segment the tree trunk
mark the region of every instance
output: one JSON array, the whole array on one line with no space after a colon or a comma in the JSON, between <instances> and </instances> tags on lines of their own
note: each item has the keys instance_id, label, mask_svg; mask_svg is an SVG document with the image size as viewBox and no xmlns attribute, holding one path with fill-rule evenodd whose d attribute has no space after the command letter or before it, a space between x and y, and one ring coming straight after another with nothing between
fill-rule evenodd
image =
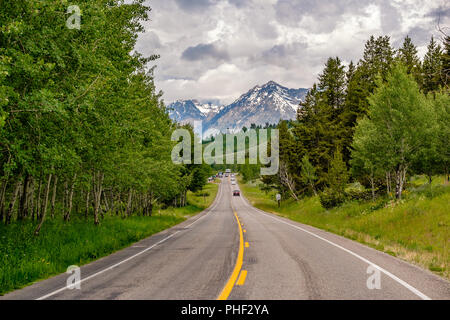
<instances>
[{"instance_id":1,"label":"tree trunk","mask_svg":"<svg viewBox=\"0 0 450 320\"><path fill-rule=\"evenodd\" d=\"M34 235L37 236L39 235L41 229L46 216L47 209L51 183L52 176L51 172L48 176L48 180L45 188L44 195L44 201L41 214L39 225L37 227L34 232Z\"/></svg>"},{"instance_id":2,"label":"tree trunk","mask_svg":"<svg viewBox=\"0 0 450 320\"><path fill-rule=\"evenodd\" d=\"M63 186L64 186L63 194L62 209L62 213L65 220L66 210L67 206L68 208L67 202L68 204L68 183L69 182L65 181Z\"/></svg>"},{"instance_id":3,"label":"tree trunk","mask_svg":"<svg viewBox=\"0 0 450 320\"><path fill-rule=\"evenodd\" d=\"M57 189L58 177L57 175L54 175L53 192L52 191L51 208L51 217L54 218L55 214L55 205Z\"/></svg>"},{"instance_id":4,"label":"tree trunk","mask_svg":"<svg viewBox=\"0 0 450 320\"><path fill-rule=\"evenodd\" d=\"M388 197L391 191L390 184L390 172L386 172L386 189Z\"/></svg>"},{"instance_id":5,"label":"tree trunk","mask_svg":"<svg viewBox=\"0 0 450 320\"><path fill-rule=\"evenodd\" d=\"M99 172L98 173L94 173L93 185L94 201L94 224L97 225L99 224L99 220L98 216L99 214L100 204L102 192L102 185L104 176L103 173ZM98 175L97 179L96 180L95 176Z\"/></svg>"},{"instance_id":6,"label":"tree trunk","mask_svg":"<svg viewBox=\"0 0 450 320\"><path fill-rule=\"evenodd\" d=\"M295 200L295 201L299 201L295 191L295 184L293 180L289 175L289 173L286 164L282 162L280 162L279 173L280 180L283 185L288 187L289 190L291 195Z\"/></svg>"},{"instance_id":7,"label":"tree trunk","mask_svg":"<svg viewBox=\"0 0 450 320\"><path fill-rule=\"evenodd\" d=\"M309 184L311 185L312 190L314 194L314 196L317 196L317 192L315 188L314 183Z\"/></svg>"},{"instance_id":8,"label":"tree trunk","mask_svg":"<svg viewBox=\"0 0 450 320\"><path fill-rule=\"evenodd\" d=\"M112 187L110 191L110 198L111 204L110 211L110 215L113 215L115 206L114 196L114 192Z\"/></svg>"},{"instance_id":9,"label":"tree trunk","mask_svg":"<svg viewBox=\"0 0 450 320\"><path fill-rule=\"evenodd\" d=\"M103 191L103 199L105 206L105 210L104 208L105 213L109 212L110 211L110 207L107 197L106 189L104 193Z\"/></svg>"},{"instance_id":10,"label":"tree trunk","mask_svg":"<svg viewBox=\"0 0 450 320\"><path fill-rule=\"evenodd\" d=\"M86 196L85 209L85 219L89 218L88 217L89 209L89 202L90 192L89 188L86 192Z\"/></svg>"},{"instance_id":11,"label":"tree trunk","mask_svg":"<svg viewBox=\"0 0 450 320\"><path fill-rule=\"evenodd\" d=\"M21 196L19 205L18 214L18 220L22 220L26 215L28 198L28 189L30 178L29 174L26 174L25 177L23 184L22 196Z\"/></svg>"},{"instance_id":12,"label":"tree trunk","mask_svg":"<svg viewBox=\"0 0 450 320\"><path fill-rule=\"evenodd\" d=\"M133 189L131 188L129 189L127 205L126 210L126 215L127 217L131 215L130 211L132 203L132 197Z\"/></svg>"},{"instance_id":13,"label":"tree trunk","mask_svg":"<svg viewBox=\"0 0 450 320\"><path fill-rule=\"evenodd\" d=\"M11 198L6 216L5 223L5 225L9 224L11 221L11 219L14 208L18 195L19 191L21 187L21 179L19 178L14 187L14 189Z\"/></svg>"},{"instance_id":14,"label":"tree trunk","mask_svg":"<svg viewBox=\"0 0 450 320\"><path fill-rule=\"evenodd\" d=\"M373 173L370 177L371 187L372 197L372 201L375 201L375 191L374 180Z\"/></svg>"},{"instance_id":15,"label":"tree trunk","mask_svg":"<svg viewBox=\"0 0 450 320\"><path fill-rule=\"evenodd\" d=\"M5 210L4 205L5 207L6 189L7 189L8 179L6 178L4 178L0 192L0 224L1 222L2 224L5 211L3 210Z\"/></svg>"},{"instance_id":16,"label":"tree trunk","mask_svg":"<svg viewBox=\"0 0 450 320\"><path fill-rule=\"evenodd\" d=\"M400 200L401 199L404 185L404 183L406 176L407 167L402 165L400 165L396 172L396 199Z\"/></svg>"},{"instance_id":17,"label":"tree trunk","mask_svg":"<svg viewBox=\"0 0 450 320\"><path fill-rule=\"evenodd\" d=\"M39 182L39 183L37 195L35 209L33 212L33 221L36 216L37 221L39 219L40 219L41 198L42 183L42 179L40 177ZM35 212L35 215L34 213Z\"/></svg>"},{"instance_id":18,"label":"tree trunk","mask_svg":"<svg viewBox=\"0 0 450 320\"><path fill-rule=\"evenodd\" d=\"M119 214L119 207L122 205L121 202L122 204L121 199L121 193L120 190L117 194L117 204L115 206L115 213L117 217Z\"/></svg>"},{"instance_id":19,"label":"tree trunk","mask_svg":"<svg viewBox=\"0 0 450 320\"><path fill-rule=\"evenodd\" d=\"M30 185L29 202L29 208L28 212L32 214L33 217L32 217L34 221L34 215L35 205L34 201L35 189L35 180L32 176L30 181L31 187Z\"/></svg>"},{"instance_id":20,"label":"tree trunk","mask_svg":"<svg viewBox=\"0 0 450 320\"><path fill-rule=\"evenodd\" d=\"M72 210L73 198L74 189L76 180L77 174L74 174L74 176L72 180L72 183L70 188L70 192L68 198L68 208L65 215L64 216L64 220L66 221L70 221L70 215Z\"/></svg>"},{"instance_id":21,"label":"tree trunk","mask_svg":"<svg viewBox=\"0 0 450 320\"><path fill-rule=\"evenodd\" d=\"M154 201L153 197L153 193L152 190L149 194L148 206L148 210L147 215L151 217L153 212L153 201Z\"/></svg>"}]
</instances>

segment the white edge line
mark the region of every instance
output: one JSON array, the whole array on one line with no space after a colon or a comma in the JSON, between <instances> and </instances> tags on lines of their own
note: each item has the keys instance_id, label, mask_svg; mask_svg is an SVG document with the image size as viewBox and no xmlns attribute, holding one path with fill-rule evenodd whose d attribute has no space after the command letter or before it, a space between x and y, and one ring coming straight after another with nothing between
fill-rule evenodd
<instances>
[{"instance_id":1,"label":"white edge line","mask_svg":"<svg viewBox=\"0 0 450 320\"><path fill-rule=\"evenodd\" d=\"M122 264L129 261L142 254L150 250L169 239L181 231L179 230L170 235L147 248L119 262L87 277L74 283L73 286L74 286L88 280L93 278ZM209 212L211 212L217 205L221 201L219 201L222 196L220 192L222 188L221 189L221 184L219 184L218 195L215 201L214 205L209 208L207 208L208 212L204 215L193 222L184 228L189 228L200 220L207 216ZM40 297L34 300L44 300L63 291L67 289L67 285L46 295Z\"/></svg>"},{"instance_id":2,"label":"white edge line","mask_svg":"<svg viewBox=\"0 0 450 320\"><path fill-rule=\"evenodd\" d=\"M314 233L300 227L287 222L273 216L259 209L252 206L248 203L241 197L241 200L249 207L273 219L302 231L307 233L334 246L352 255L366 263L367 263L385 274L424 300L431 300L431 298L421 292L409 284L388 271L357 254L352 251L341 246Z\"/></svg>"}]
</instances>

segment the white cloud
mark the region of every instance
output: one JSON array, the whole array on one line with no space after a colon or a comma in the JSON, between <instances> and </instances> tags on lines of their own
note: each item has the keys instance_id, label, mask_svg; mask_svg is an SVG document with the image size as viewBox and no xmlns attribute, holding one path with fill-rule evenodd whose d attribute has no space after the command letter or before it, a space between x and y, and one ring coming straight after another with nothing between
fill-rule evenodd
<instances>
[{"instance_id":1,"label":"white cloud","mask_svg":"<svg viewBox=\"0 0 450 320\"><path fill-rule=\"evenodd\" d=\"M160 54L161 58L156 61L155 81L158 88L164 90L164 99L168 102L178 99L220 99L224 102L230 102L255 85L272 80L293 88L310 87L316 80L318 74L329 56L339 56L344 62L357 61L362 55L365 41L372 35L390 34L394 45L399 46L408 33L419 47L419 52L423 55L431 34L436 34L436 15L441 13L441 24L448 21L449 10L445 0L422 1L418 0L338 0L334 1L298 0L153 0L147 2L151 6L150 21L146 23L146 33L139 37L137 48L143 55Z\"/></svg>"}]
</instances>

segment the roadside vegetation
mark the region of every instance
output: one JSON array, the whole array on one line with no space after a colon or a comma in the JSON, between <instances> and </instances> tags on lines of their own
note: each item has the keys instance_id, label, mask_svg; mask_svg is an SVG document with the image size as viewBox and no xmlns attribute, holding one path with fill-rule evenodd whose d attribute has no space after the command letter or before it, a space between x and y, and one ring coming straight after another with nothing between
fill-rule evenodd
<instances>
[{"instance_id":1,"label":"roadside vegetation","mask_svg":"<svg viewBox=\"0 0 450 320\"><path fill-rule=\"evenodd\" d=\"M260 176L256 165L240 165L244 193L254 205L262 209L354 239L421 266L449 278L450 190L450 124L450 37L443 33L439 39L431 37L425 56L421 60L411 39L407 36L399 48L392 48L389 36L372 37L366 42L362 58L345 66L339 57L330 57L298 110L296 120L279 122L279 171L276 175ZM278 209L274 194L281 194L282 204Z\"/></svg>"},{"instance_id":2,"label":"roadside vegetation","mask_svg":"<svg viewBox=\"0 0 450 320\"><path fill-rule=\"evenodd\" d=\"M183 207L155 208L153 215L149 217L140 215L134 215L126 219L111 212L106 214L100 225L87 223L83 214L74 215L68 223L60 219L49 220L38 238L32 234L37 222L30 221L16 222L8 226L0 225L0 295L32 283L66 271L69 265L80 266L124 248L135 242L173 226L209 207L214 200L218 189L218 184L211 183L206 185L203 191L199 193L187 192L187 205Z\"/></svg>"},{"instance_id":3,"label":"roadside vegetation","mask_svg":"<svg viewBox=\"0 0 450 320\"><path fill-rule=\"evenodd\" d=\"M432 185L428 184L428 178L424 176L414 176L407 183L408 188L401 201L386 197L380 197L375 200L352 200L331 209L324 208L321 204L319 196L307 196L296 201L291 198L282 201L279 209L275 197L276 191L264 191L263 184L259 181L245 183L241 181L240 185L244 195L255 207L290 219L338 234L357 241L432 271L439 275L450 279L450 218L449 210L450 196L450 186L445 181L445 176L433 176ZM353 187L349 184L347 188Z\"/></svg>"}]
</instances>

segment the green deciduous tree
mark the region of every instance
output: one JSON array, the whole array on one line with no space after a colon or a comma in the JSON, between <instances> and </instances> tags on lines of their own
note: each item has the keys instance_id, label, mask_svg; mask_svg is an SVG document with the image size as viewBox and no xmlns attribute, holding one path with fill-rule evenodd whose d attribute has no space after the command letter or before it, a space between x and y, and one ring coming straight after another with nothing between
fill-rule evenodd
<instances>
[{"instance_id":1,"label":"green deciduous tree","mask_svg":"<svg viewBox=\"0 0 450 320\"><path fill-rule=\"evenodd\" d=\"M398 63L388 75L386 83L382 83L381 78L378 82L378 88L369 99L370 105L368 116L365 120L359 122L355 132L355 142L354 147L356 151L355 158L368 156L372 160L369 166L376 166L380 169L395 172L396 190L396 198L401 198L407 172L411 167L418 153L424 146L424 142L432 136L432 129L436 120L432 107L420 92L417 84L410 74L408 75L404 66Z\"/></svg>"}]
</instances>

